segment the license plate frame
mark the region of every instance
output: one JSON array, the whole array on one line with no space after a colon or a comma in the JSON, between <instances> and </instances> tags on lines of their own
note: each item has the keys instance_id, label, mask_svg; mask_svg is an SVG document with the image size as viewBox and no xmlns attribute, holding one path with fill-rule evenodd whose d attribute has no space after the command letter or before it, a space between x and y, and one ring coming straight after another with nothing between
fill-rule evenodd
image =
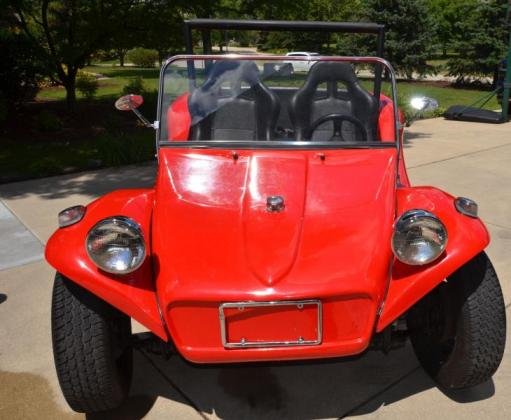
<instances>
[{"instance_id":1,"label":"license plate frame","mask_svg":"<svg viewBox=\"0 0 511 420\"><path fill-rule=\"evenodd\" d=\"M222 343L225 348L250 348L273 347L306 346L320 345L322 342L322 304L320 300L312 299L307 300L278 301L262 302L247 301L243 302L230 302L219 304L219 315ZM228 335L225 309L236 308L241 311L247 308L284 307L286 306L292 307L295 306L299 311L307 306L315 306L317 313L317 326L316 330L317 334L315 339L303 339L300 337L295 340L256 341L249 341L243 339L239 341L228 341Z\"/></svg>"}]
</instances>

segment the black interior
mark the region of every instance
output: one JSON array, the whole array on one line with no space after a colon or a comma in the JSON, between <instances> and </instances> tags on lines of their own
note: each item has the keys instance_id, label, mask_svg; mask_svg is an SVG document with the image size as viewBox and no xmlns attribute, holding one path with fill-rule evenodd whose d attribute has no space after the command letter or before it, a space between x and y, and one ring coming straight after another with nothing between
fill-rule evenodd
<instances>
[{"instance_id":1,"label":"black interior","mask_svg":"<svg viewBox=\"0 0 511 420\"><path fill-rule=\"evenodd\" d=\"M378 116L378 100L360 85L353 69L349 63L335 62L317 62L311 68L304 84L291 98L289 111L294 130L294 135L297 141L327 141L332 140L355 141L376 141L376 124ZM347 119L342 121L339 119L326 121L315 129L311 130L315 122L330 114L344 115L358 120L362 124L354 124ZM326 82L326 95L318 95L318 87ZM362 126L366 133L361 131Z\"/></svg>"},{"instance_id":2,"label":"black interior","mask_svg":"<svg viewBox=\"0 0 511 420\"><path fill-rule=\"evenodd\" d=\"M255 63L250 61L217 61L211 68L205 82L191 94L189 101L189 108L192 120L190 140L271 140L275 138L276 124L280 111L280 102L278 97L261 82L258 69Z\"/></svg>"},{"instance_id":3,"label":"black interior","mask_svg":"<svg viewBox=\"0 0 511 420\"><path fill-rule=\"evenodd\" d=\"M191 93L188 102L191 119L190 140L202 141L209 140L243 141L266 140L314 141L319 142L337 141L356 142L373 142L377 140L378 100L361 86L351 64L339 62L317 62L311 67L303 85L299 88L279 86L268 87L262 82L260 72L256 64L251 61L219 60L210 65L206 72L207 76L205 82Z\"/></svg>"}]
</instances>

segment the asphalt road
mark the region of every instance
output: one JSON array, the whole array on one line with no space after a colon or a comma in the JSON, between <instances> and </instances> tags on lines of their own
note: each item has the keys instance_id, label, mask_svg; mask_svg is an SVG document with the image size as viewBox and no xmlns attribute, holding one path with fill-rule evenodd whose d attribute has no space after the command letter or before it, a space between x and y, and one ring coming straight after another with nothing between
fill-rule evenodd
<instances>
[{"instance_id":1,"label":"asphalt road","mask_svg":"<svg viewBox=\"0 0 511 420\"><path fill-rule=\"evenodd\" d=\"M410 346L386 355L378 352L369 352L359 357L338 361L243 366L201 367L188 364L175 355L169 361L137 351L135 355L135 373L130 400L118 410L87 418L130 419L145 417L151 419L168 418L293 419L359 417L378 418L456 419L511 418L511 358L508 350L499 370L492 380L474 389L461 392L443 392L422 372ZM85 203L106 192L118 188L151 185L154 175L152 165L99 171L3 185L0 189L0 418L61 419L85 417L70 411L59 391L52 359L49 310L53 271L41 258L42 246L56 226L56 214L61 209L74 204ZM452 122L437 119L417 122L408 132L405 153L411 179L414 185L435 185L457 195L472 197L479 203L481 216L491 232L492 242L488 250L500 277L507 305L511 302L511 218L511 124L493 125Z\"/></svg>"}]
</instances>

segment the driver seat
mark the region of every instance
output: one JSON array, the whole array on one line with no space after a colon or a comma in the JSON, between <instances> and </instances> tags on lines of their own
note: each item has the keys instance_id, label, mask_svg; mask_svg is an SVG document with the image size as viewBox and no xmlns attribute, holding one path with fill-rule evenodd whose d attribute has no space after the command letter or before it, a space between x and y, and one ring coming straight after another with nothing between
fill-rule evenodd
<instances>
[{"instance_id":1,"label":"driver seat","mask_svg":"<svg viewBox=\"0 0 511 420\"><path fill-rule=\"evenodd\" d=\"M191 118L191 140L273 140L275 133L275 128L280 109L280 103L278 97L262 83L257 66L253 61L218 61L213 65L205 82L191 94L188 104Z\"/></svg>"},{"instance_id":2,"label":"driver seat","mask_svg":"<svg viewBox=\"0 0 511 420\"><path fill-rule=\"evenodd\" d=\"M364 137L357 126L348 121L341 122L329 121L318 126L311 136L310 132L312 124L320 118L330 114L340 114L358 119L365 128L367 141L371 142L377 139L376 131L378 115L378 100L361 86L350 63L321 61L314 64L311 68L304 84L294 95L291 99L289 111L291 120L293 124L297 141L327 141L335 139L331 136L335 133L339 133L344 141L363 141ZM326 82L326 91L317 88Z\"/></svg>"}]
</instances>

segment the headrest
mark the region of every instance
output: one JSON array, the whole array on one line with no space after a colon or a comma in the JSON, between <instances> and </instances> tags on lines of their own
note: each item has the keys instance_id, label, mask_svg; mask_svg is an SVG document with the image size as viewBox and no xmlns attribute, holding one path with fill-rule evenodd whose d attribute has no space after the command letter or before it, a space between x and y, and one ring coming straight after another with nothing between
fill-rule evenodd
<instances>
[{"instance_id":1,"label":"headrest","mask_svg":"<svg viewBox=\"0 0 511 420\"><path fill-rule=\"evenodd\" d=\"M213 65L208 75L208 77L200 89L219 89L223 83L228 81L233 85L245 82L252 86L260 82L259 75L259 71L256 64L251 61L220 60Z\"/></svg>"},{"instance_id":2,"label":"headrest","mask_svg":"<svg viewBox=\"0 0 511 420\"><path fill-rule=\"evenodd\" d=\"M216 111L218 107L218 100L220 97L222 85L229 82L232 92L232 97L234 98L241 94L241 83L244 82L248 84L252 87L260 83L259 72L257 65L251 61L219 60L212 67L205 82L197 89L191 95L189 104L193 123Z\"/></svg>"},{"instance_id":3,"label":"headrest","mask_svg":"<svg viewBox=\"0 0 511 420\"><path fill-rule=\"evenodd\" d=\"M358 84L358 80L352 67L351 64L342 62L335 62L321 61L315 63L310 69L308 76L305 83L306 87L310 88L315 87L321 83L326 82L331 82L342 81L349 85L354 84Z\"/></svg>"}]
</instances>

